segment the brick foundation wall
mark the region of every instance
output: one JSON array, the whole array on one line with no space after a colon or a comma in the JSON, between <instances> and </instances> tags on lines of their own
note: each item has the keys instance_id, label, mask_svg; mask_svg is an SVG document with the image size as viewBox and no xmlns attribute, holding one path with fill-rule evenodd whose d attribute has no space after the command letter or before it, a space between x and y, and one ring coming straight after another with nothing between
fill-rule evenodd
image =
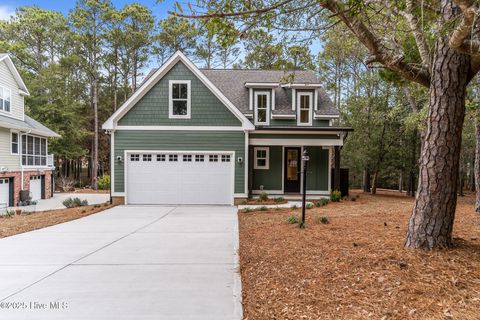
<instances>
[{"instance_id":1,"label":"brick foundation wall","mask_svg":"<svg viewBox=\"0 0 480 320\"><path fill-rule=\"evenodd\" d=\"M30 184L30 176L45 175L45 192L44 190L45 199L51 198L52 191L51 188L52 170L34 170L32 171L24 171L24 175L23 179L24 183L23 190L29 190ZM4 172L0 173L0 178L13 178L14 188L14 205L16 206L20 200L21 182L21 171L14 171L12 172Z\"/></svg>"}]
</instances>

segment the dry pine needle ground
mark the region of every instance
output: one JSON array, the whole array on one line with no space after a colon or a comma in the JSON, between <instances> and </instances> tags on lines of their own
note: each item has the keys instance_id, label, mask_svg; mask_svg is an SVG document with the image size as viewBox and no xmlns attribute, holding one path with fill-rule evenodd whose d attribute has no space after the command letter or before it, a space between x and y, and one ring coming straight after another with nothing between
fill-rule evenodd
<instances>
[{"instance_id":1,"label":"dry pine needle ground","mask_svg":"<svg viewBox=\"0 0 480 320\"><path fill-rule=\"evenodd\" d=\"M480 215L473 213L474 195L459 198L454 229L455 249L428 252L403 249L407 223L413 203L412 199L394 192L382 192L375 196L354 192L360 196L356 201L347 200L307 211L307 228L301 231L297 226L286 222L292 211L287 209L240 213L240 253L244 314L245 319L456 319L480 319ZM329 216L330 224L319 224L318 219L322 216ZM299 216L301 211L297 208L293 213Z\"/></svg>"}]
</instances>

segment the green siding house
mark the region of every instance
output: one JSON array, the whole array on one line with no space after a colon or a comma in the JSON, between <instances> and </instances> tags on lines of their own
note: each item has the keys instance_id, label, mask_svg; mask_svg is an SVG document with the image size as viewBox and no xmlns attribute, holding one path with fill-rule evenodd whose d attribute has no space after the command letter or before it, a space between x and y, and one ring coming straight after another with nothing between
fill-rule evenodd
<instances>
[{"instance_id":1,"label":"green siding house","mask_svg":"<svg viewBox=\"0 0 480 320\"><path fill-rule=\"evenodd\" d=\"M161 67L152 71L133 95L102 125L111 136L111 148L112 196L115 202L130 204L233 204L237 200L253 196L262 192L292 198L299 197L302 192L302 155L305 151L309 156L307 175L307 197L314 198L329 196L331 189L331 161L334 151L338 158L345 134L351 129L331 126L332 120L338 118L339 114L311 71L226 70L200 69L181 53L177 52Z\"/></svg>"}]
</instances>

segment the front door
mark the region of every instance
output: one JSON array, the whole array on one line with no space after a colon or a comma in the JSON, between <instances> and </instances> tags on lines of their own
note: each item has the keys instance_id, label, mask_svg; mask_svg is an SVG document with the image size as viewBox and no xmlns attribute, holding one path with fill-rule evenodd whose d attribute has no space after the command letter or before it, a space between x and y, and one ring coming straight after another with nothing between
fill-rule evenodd
<instances>
[{"instance_id":1,"label":"front door","mask_svg":"<svg viewBox=\"0 0 480 320\"><path fill-rule=\"evenodd\" d=\"M288 147L290 148L285 148L285 159L284 163L285 165L284 171L285 169L284 180L284 192L289 193L300 193L300 158L301 148L292 148Z\"/></svg>"}]
</instances>

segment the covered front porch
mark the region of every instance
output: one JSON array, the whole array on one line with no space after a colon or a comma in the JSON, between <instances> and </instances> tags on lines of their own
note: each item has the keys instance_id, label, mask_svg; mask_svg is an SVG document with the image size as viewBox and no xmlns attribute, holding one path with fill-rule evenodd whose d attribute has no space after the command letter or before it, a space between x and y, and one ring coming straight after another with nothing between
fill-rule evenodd
<instances>
[{"instance_id":1,"label":"covered front porch","mask_svg":"<svg viewBox=\"0 0 480 320\"><path fill-rule=\"evenodd\" d=\"M340 152L346 133L351 129L343 128L325 127L327 128L318 128L258 129L249 134L248 189L248 196L253 198L263 192L272 197L282 197L286 199L300 199L303 189L303 175L304 163L301 159L305 151L310 156L307 164L306 185L307 198L312 200L330 196L332 188L339 191L340 187L340 169ZM331 174L331 168L339 168L332 171L336 174Z\"/></svg>"}]
</instances>

